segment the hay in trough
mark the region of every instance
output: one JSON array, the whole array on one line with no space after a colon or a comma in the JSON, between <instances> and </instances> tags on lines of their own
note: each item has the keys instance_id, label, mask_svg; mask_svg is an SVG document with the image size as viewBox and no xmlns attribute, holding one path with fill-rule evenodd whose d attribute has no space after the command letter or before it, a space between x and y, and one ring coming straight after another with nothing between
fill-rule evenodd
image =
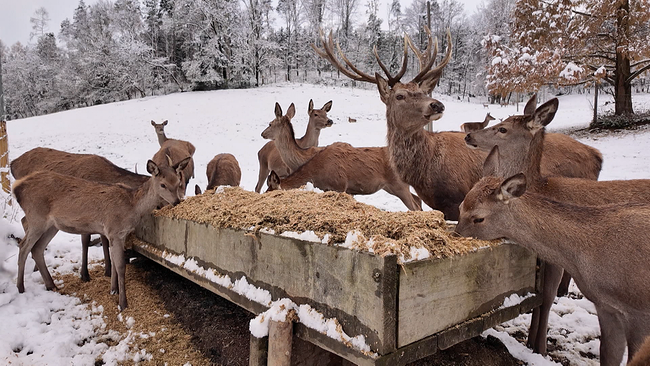
<instances>
[{"instance_id":1,"label":"hay in trough","mask_svg":"<svg viewBox=\"0 0 650 366\"><path fill-rule=\"evenodd\" d=\"M432 257L443 258L466 253L495 243L459 237L448 231L442 213L438 211L402 212L386 212L372 206L358 202L348 194L336 192L319 193L301 190L275 191L262 194L246 191L240 188L225 188L219 193L208 191L201 195L190 197L178 205L156 211L156 215L207 223L216 227L240 229L251 229L256 232L262 229L272 229L275 233L312 231L321 239L328 235L328 243L340 244L345 242L349 232L355 232L356 238L351 245L355 249L370 251L380 255L396 254L402 260L407 261L411 259L411 248L426 248Z\"/></svg>"}]
</instances>

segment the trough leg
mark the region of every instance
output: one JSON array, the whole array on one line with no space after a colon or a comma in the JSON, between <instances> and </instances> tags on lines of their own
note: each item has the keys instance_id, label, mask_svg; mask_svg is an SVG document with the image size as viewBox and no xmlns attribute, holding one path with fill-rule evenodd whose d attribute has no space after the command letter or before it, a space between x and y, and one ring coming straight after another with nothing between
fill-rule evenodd
<instances>
[{"instance_id":1,"label":"trough leg","mask_svg":"<svg viewBox=\"0 0 650 366\"><path fill-rule=\"evenodd\" d=\"M251 334L250 339L250 347L249 366L267 366L268 351L269 343L269 337L259 338L256 337Z\"/></svg>"},{"instance_id":2,"label":"trough leg","mask_svg":"<svg viewBox=\"0 0 650 366\"><path fill-rule=\"evenodd\" d=\"M290 366L291 358L293 335L293 322L289 321L282 322L270 321L269 327L268 356L268 366Z\"/></svg>"}]
</instances>

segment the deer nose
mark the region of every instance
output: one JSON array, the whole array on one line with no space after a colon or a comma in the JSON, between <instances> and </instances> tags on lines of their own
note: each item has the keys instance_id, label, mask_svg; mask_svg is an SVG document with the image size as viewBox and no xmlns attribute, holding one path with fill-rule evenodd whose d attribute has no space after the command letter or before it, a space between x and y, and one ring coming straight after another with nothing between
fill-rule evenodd
<instances>
[{"instance_id":1,"label":"deer nose","mask_svg":"<svg viewBox=\"0 0 650 366\"><path fill-rule=\"evenodd\" d=\"M445 108L444 106L441 102L437 101L434 101L436 102L432 102L430 105L431 108L434 113L440 113L444 112Z\"/></svg>"},{"instance_id":2,"label":"deer nose","mask_svg":"<svg viewBox=\"0 0 650 366\"><path fill-rule=\"evenodd\" d=\"M333 121L330 119L328 119L326 126L329 127L333 125Z\"/></svg>"},{"instance_id":3,"label":"deer nose","mask_svg":"<svg viewBox=\"0 0 650 366\"><path fill-rule=\"evenodd\" d=\"M471 141L472 139L471 134L467 134L464 139L466 143L472 142Z\"/></svg>"}]
</instances>

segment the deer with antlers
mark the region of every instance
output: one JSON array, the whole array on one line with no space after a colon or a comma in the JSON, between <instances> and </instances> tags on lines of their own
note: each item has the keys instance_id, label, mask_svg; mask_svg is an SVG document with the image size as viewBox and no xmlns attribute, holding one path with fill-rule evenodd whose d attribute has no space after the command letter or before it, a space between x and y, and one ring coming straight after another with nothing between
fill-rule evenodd
<instances>
[{"instance_id":1,"label":"deer with antlers","mask_svg":"<svg viewBox=\"0 0 650 366\"><path fill-rule=\"evenodd\" d=\"M386 147L370 147L356 148L346 143L339 142L323 147L312 147L305 149L299 147L294 137L293 128L290 121L295 113L295 108L292 103L284 116L280 105L276 102L275 109L276 117L262 133L262 137L273 140L282 159L293 172L287 177L282 179L272 170L267 182L268 190L298 188L310 182L322 190L332 190L355 195L360 194L365 195L374 193L381 189L400 198L409 210L421 210L421 200L410 192L410 187L398 177L390 166Z\"/></svg>"},{"instance_id":2,"label":"deer with antlers","mask_svg":"<svg viewBox=\"0 0 650 366\"><path fill-rule=\"evenodd\" d=\"M473 131L484 129L488 125L490 121L495 120L495 118L491 116L489 112L488 112L483 122L466 122L462 124L461 123L460 130L466 133Z\"/></svg>"},{"instance_id":3,"label":"deer with antlers","mask_svg":"<svg viewBox=\"0 0 650 366\"><path fill-rule=\"evenodd\" d=\"M20 244L17 285L19 292L24 292L24 270L27 257L30 252L35 261L48 290L56 290L55 285L45 263L44 254L45 248L59 230L74 234L89 234L98 233L108 238L112 263L111 286L111 293L119 293L119 305L122 310L126 308L124 243L128 234L133 230L143 216L156 208L161 200L171 204L178 204L183 196L178 189L183 183L182 169L188 164L189 158L170 166L159 166L149 159L147 163L147 170L152 176L137 189L130 188L122 184L104 184L50 171L37 171L15 182L12 189L13 193L24 212L27 225L25 236Z\"/></svg>"},{"instance_id":4,"label":"deer with antlers","mask_svg":"<svg viewBox=\"0 0 650 366\"><path fill-rule=\"evenodd\" d=\"M465 134L460 132L429 132L422 129L425 125L442 117L445 108L442 103L427 95L433 90L441 75L444 68L451 60L451 34L447 32L447 52L435 68L438 47L427 28L428 44L424 53L418 50L406 34L404 38L403 63L398 73L394 77L382 62L375 49L375 57L380 67L386 75L387 80L377 73L370 75L358 69L345 56L338 45L336 52L331 32L327 41L321 33L322 49L312 44L315 52L328 61L346 76L354 80L376 84L382 101L386 106L388 150L391 164L403 181L412 186L423 201L432 208L442 211L448 220L458 220L459 206L465 195L481 177L482 166L486 156L485 152L468 149L464 141ZM556 165L548 164L543 161L542 170L549 175L568 175L580 168L585 162L568 160ZM409 48L414 52L419 61L420 71L411 81L405 84L400 81L407 69L408 53ZM563 153L563 151L554 151L548 150L550 154Z\"/></svg>"},{"instance_id":5,"label":"deer with antlers","mask_svg":"<svg viewBox=\"0 0 650 366\"><path fill-rule=\"evenodd\" d=\"M274 141L269 141L258 151L258 159L260 168L257 185L254 190L259 193L270 172L275 171L277 175L283 178L289 175L292 170L284 162L279 153ZM324 128L332 126L333 122L327 115L332 106L332 101L325 103L321 109L315 109L313 100L310 100L308 107L309 120L305 134L300 138L295 140L297 144L300 148L306 148L318 146L319 141L320 131Z\"/></svg>"}]
</instances>

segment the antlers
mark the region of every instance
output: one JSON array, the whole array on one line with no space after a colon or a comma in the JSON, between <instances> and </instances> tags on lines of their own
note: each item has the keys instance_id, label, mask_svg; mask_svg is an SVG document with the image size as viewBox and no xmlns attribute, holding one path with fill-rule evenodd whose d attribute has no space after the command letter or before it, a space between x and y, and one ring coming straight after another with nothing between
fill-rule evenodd
<instances>
[{"instance_id":1,"label":"antlers","mask_svg":"<svg viewBox=\"0 0 650 366\"><path fill-rule=\"evenodd\" d=\"M373 52L380 67L387 77L388 85L392 87L397 84L406 72L408 59L408 48L412 49L419 61L420 71L411 81L413 83L421 84L422 82L439 78L444 68L449 62L451 58L451 33L447 30L447 51L445 57L436 67L432 69L434 63L438 52L438 44L437 39L433 40L429 27L425 27L428 37L428 45L424 52L421 52L414 46L413 42L407 34L404 35L404 50L402 66L400 70L395 76L391 75L388 69L381 60L378 54L376 47L374 47ZM377 74L372 76L360 70L351 63L342 51L337 41L336 46L338 54L345 64L341 63L334 50L334 43L331 30L327 41L321 30L319 38L324 48L320 49L316 45L310 44L316 53L328 61L346 76L354 80L367 82L377 84Z\"/></svg>"}]
</instances>

